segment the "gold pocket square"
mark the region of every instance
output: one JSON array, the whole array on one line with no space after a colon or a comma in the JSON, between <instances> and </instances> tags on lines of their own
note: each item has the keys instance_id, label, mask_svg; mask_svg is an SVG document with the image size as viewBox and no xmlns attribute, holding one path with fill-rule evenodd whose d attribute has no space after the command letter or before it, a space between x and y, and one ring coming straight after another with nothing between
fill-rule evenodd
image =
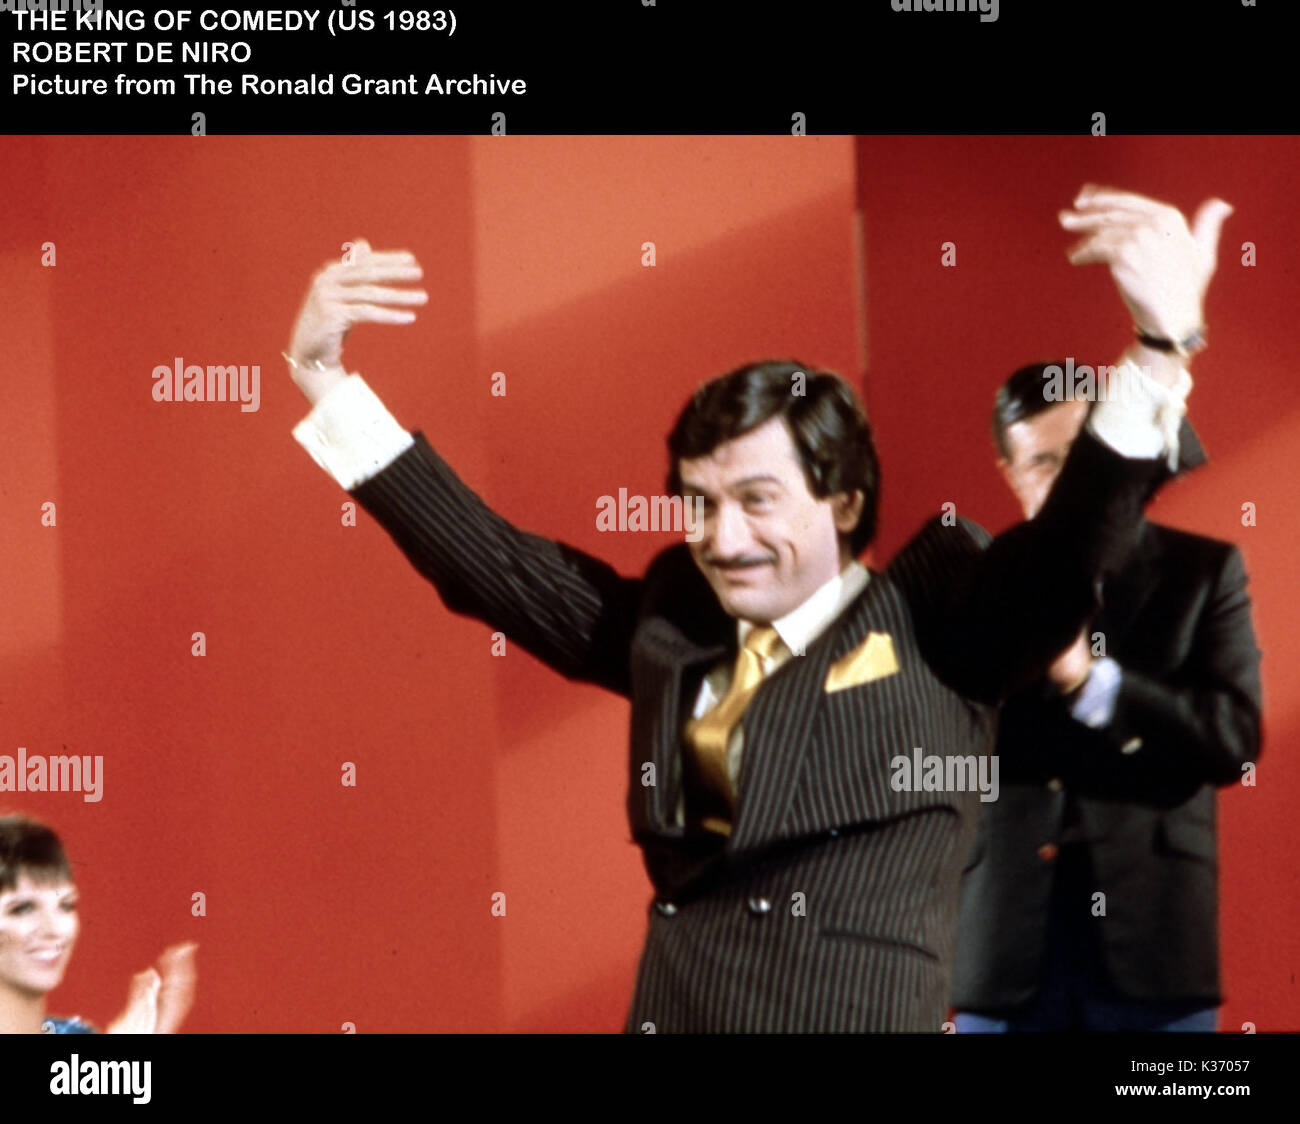
<instances>
[{"instance_id":1,"label":"gold pocket square","mask_svg":"<svg viewBox=\"0 0 1300 1124\"><path fill-rule=\"evenodd\" d=\"M824 686L824 692L830 693L861 685L894 674L900 670L890 634L872 631L862 644L838 660L830 667Z\"/></svg>"}]
</instances>

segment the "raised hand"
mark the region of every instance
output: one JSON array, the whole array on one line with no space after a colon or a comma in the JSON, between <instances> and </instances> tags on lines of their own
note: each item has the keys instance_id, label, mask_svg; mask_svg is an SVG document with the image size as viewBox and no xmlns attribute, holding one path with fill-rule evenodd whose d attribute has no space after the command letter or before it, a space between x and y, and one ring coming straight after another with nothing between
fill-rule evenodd
<instances>
[{"instance_id":1,"label":"raised hand","mask_svg":"<svg viewBox=\"0 0 1300 1124\"><path fill-rule=\"evenodd\" d=\"M156 965L133 976L126 1006L107 1028L108 1033L147 1034L152 1033L175 1033L186 1016L192 1004L196 987L195 953L198 945L191 943L169 946L159 958Z\"/></svg>"},{"instance_id":2,"label":"raised hand","mask_svg":"<svg viewBox=\"0 0 1300 1124\"><path fill-rule=\"evenodd\" d=\"M355 324L367 322L395 324L411 323L417 315L406 306L426 304L429 295L424 290L392 287L396 283L418 281L424 274L410 251L375 252L365 240L357 240L342 261L325 264L314 276L298 316L286 356L290 361L291 377L313 404L347 375L342 366L342 351L345 335Z\"/></svg>"},{"instance_id":3,"label":"raised hand","mask_svg":"<svg viewBox=\"0 0 1300 1124\"><path fill-rule=\"evenodd\" d=\"M1086 184L1074 202L1074 210L1060 212L1059 221L1065 229L1085 233L1067 252L1074 265L1106 264L1138 328L1146 334L1176 341L1186 339L1203 327L1203 299L1216 265L1217 247L1222 224L1234 209L1224 200L1213 198L1201 204L1190 226L1177 208L1140 195Z\"/></svg>"},{"instance_id":4,"label":"raised hand","mask_svg":"<svg viewBox=\"0 0 1300 1124\"><path fill-rule=\"evenodd\" d=\"M155 1033L164 1034L176 1033L192 1006L197 984L196 958L197 944L186 943L168 947L158 959L157 966L162 978L157 999L157 1021Z\"/></svg>"}]
</instances>

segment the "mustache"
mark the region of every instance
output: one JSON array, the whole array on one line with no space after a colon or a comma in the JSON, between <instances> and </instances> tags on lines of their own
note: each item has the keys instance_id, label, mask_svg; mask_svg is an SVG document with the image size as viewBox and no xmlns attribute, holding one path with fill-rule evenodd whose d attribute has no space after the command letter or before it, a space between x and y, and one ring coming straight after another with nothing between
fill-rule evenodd
<instances>
[{"instance_id":1,"label":"mustache","mask_svg":"<svg viewBox=\"0 0 1300 1124\"><path fill-rule=\"evenodd\" d=\"M776 562L776 557L772 555L759 555L742 556L734 558L721 558L706 553L705 558L706 564L716 568L726 570L747 568Z\"/></svg>"}]
</instances>

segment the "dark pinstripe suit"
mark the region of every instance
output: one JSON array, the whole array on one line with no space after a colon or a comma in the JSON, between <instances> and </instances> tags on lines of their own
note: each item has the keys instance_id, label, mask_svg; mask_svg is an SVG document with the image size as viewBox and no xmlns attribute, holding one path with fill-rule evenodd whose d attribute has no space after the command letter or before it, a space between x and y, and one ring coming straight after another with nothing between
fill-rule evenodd
<instances>
[{"instance_id":1,"label":"dark pinstripe suit","mask_svg":"<svg viewBox=\"0 0 1300 1124\"><path fill-rule=\"evenodd\" d=\"M632 701L627 812L656 892L627 1028L683 1031L938 1030L946 1011L959 876L980 803L973 792L894 792L890 759L920 746L928 755L991 753L991 703L1038 671L1075 636L1094 606L1095 581L1130 549L1144 501L1166 473L1158 462L1124 460L1086 434L1080 437L1042 514L993 541L973 523L927 524L884 574L878 574L802 656L788 661L764 682L745 715L745 751L731 836L698 836L676 826L681 730L703 676L717 661L734 659L737 632L683 545L662 552L642 579L628 579L581 551L517 530L487 508L416 433L414 446L353 493L435 586L449 609L485 620L567 677L604 685ZM900 668L895 674L830 694L822 689L830 663L859 645L872 630L891 635ZM655 785L642 785L645 762L654 762Z\"/></svg>"}]
</instances>

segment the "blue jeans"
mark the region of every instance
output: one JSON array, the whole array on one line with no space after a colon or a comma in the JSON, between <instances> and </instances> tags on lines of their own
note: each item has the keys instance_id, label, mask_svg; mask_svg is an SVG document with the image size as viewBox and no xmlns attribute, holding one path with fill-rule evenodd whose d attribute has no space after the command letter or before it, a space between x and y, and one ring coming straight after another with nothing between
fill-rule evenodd
<instances>
[{"instance_id":1,"label":"blue jeans","mask_svg":"<svg viewBox=\"0 0 1300 1124\"><path fill-rule=\"evenodd\" d=\"M1024 1008L995 1015L958 1012L955 1017L957 1033L994 1033L1081 1030L1122 1031L1215 1032L1217 1009L1201 1000L1152 1001L1126 998L1115 991L1107 976L1096 925L1090 911L1092 889L1087 852L1081 845L1062 845L1051 897L1042 985L1035 999Z\"/></svg>"}]
</instances>

